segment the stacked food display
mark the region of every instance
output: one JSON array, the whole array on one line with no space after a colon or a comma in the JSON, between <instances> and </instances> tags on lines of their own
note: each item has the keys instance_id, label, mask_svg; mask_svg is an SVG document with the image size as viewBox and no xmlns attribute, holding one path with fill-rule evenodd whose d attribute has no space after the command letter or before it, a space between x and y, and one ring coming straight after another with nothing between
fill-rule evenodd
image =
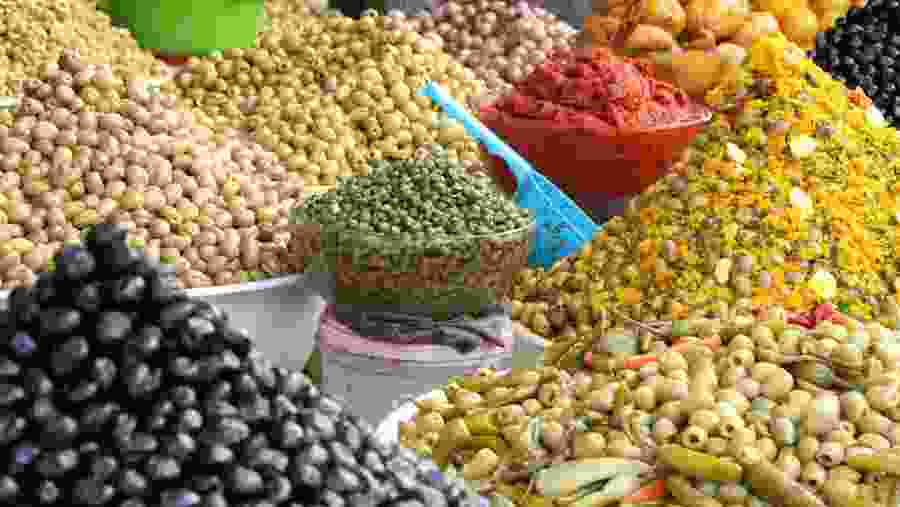
<instances>
[{"instance_id":1,"label":"stacked food display","mask_svg":"<svg viewBox=\"0 0 900 507\"><path fill-rule=\"evenodd\" d=\"M2 1L0 7L0 297L0 505L156 507L388 507L477 506L878 507L898 504L900 469L900 214L898 169L897 2L738 2L722 0L598 2L580 34L539 4L500 0L450 1L425 12L367 12L354 20L317 1L267 0L254 45L155 58L168 48L140 47L126 26L116 28L92 0ZM577 223L598 231L571 255L537 265L533 256ZM615 215L596 224L568 218L557 187L583 206ZM484 125L549 181L530 174L482 134ZM441 89L469 112L433 103L426 90ZM313 347L317 364L301 372Z\"/></svg>"}]
</instances>

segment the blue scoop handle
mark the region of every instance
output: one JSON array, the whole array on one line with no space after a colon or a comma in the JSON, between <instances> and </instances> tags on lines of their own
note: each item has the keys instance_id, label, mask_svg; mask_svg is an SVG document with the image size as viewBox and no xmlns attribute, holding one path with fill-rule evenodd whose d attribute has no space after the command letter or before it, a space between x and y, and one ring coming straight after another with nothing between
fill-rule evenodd
<instances>
[{"instance_id":1,"label":"blue scoop handle","mask_svg":"<svg viewBox=\"0 0 900 507\"><path fill-rule=\"evenodd\" d=\"M487 148L489 152L501 158L513 174L517 182L517 189L524 189L528 184L530 177L535 171L531 164L523 158L464 108L450 95L435 82L428 82L419 92L419 94L428 97L438 104L447 115L461 123L469 134L478 140Z\"/></svg>"}]
</instances>

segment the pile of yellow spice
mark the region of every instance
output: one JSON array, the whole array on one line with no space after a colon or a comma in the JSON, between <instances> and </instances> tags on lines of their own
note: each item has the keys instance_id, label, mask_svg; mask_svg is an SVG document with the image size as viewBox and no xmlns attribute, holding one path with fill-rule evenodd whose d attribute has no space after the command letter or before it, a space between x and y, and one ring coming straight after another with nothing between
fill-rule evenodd
<instances>
[{"instance_id":1,"label":"pile of yellow spice","mask_svg":"<svg viewBox=\"0 0 900 507\"><path fill-rule=\"evenodd\" d=\"M709 128L696 139L686 156L687 163L631 201L624 216L614 218L578 255L563 260L548 270L529 270L520 274L513 309L521 322L544 336L571 335L607 327L617 320L655 321L699 317L725 317L735 312L776 306L799 313L826 301L859 318L880 318L893 328L900 313L898 272L900 217L898 162L900 147L897 131L887 126L862 92L848 90L816 66L801 50L778 34L756 42L735 80L711 91L706 99L717 111Z\"/></svg>"}]
</instances>

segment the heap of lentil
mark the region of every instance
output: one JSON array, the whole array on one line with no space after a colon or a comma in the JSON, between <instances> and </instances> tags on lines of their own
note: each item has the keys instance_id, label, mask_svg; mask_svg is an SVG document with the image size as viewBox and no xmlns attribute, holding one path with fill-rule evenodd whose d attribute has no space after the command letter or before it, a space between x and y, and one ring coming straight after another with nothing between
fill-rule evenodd
<instances>
[{"instance_id":1,"label":"heap of lentil","mask_svg":"<svg viewBox=\"0 0 900 507\"><path fill-rule=\"evenodd\" d=\"M892 327L897 317L898 218L897 131L881 125L861 91L848 91L781 36L772 36L755 43L736 80L710 91L707 101L719 109L710 127L695 140L680 168L629 202L625 215L614 219L578 254L549 269L522 272L516 295L523 322L544 336L554 336L566 329L587 332L607 316L627 316L642 321L698 315L726 316L736 308L781 305L790 310L807 309L822 301L831 301L854 316L884 318Z\"/></svg>"},{"instance_id":2,"label":"heap of lentil","mask_svg":"<svg viewBox=\"0 0 900 507\"><path fill-rule=\"evenodd\" d=\"M345 180L329 192L310 196L290 215L297 227L292 238L292 251L303 259L302 263L325 261L336 274L337 285L360 294L370 290L380 299L400 297L429 305L428 297L434 297L447 287L484 287L508 297L513 274L525 267L532 219L529 211L520 208L485 175L471 175L464 164L450 159L440 146L418 149L415 158L404 160L371 162L373 170L367 175Z\"/></svg>"},{"instance_id":3,"label":"heap of lentil","mask_svg":"<svg viewBox=\"0 0 900 507\"><path fill-rule=\"evenodd\" d=\"M461 473L474 489L505 498L518 507L565 505L634 505L653 501L696 507L783 505L793 507L845 507L887 505L897 481L896 452L899 439L898 333L877 323L857 321L830 309L817 324L807 327L792 325L784 312L755 316L747 310L729 319L701 319L671 322L668 331L643 356L609 352L610 335L594 341L582 365L566 369L550 366L501 374L490 370L451 380L448 386L419 401L416 418L399 426L401 443L433 457L438 464Z\"/></svg>"},{"instance_id":4,"label":"heap of lentil","mask_svg":"<svg viewBox=\"0 0 900 507\"><path fill-rule=\"evenodd\" d=\"M164 66L149 53L140 50L136 42L127 31L112 27L108 16L98 11L94 2L79 0L1 0L0 5L0 34L0 95L13 95L18 89L18 83L25 79L39 76L43 64L56 62L63 49L76 49L89 64L112 64L120 73L143 77L163 75Z\"/></svg>"}]
</instances>

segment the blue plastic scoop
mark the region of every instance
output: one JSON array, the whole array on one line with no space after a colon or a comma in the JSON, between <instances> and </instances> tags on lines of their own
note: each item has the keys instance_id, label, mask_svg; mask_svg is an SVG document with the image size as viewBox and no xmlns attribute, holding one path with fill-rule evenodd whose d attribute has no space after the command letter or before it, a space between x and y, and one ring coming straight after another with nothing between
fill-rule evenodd
<instances>
[{"instance_id":1,"label":"blue plastic scoop","mask_svg":"<svg viewBox=\"0 0 900 507\"><path fill-rule=\"evenodd\" d=\"M549 267L557 260L576 252L585 242L590 241L598 228L597 224L566 195L522 157L467 111L451 96L435 83L429 81L419 93L430 98L441 107L448 116L462 123L468 133L482 143L490 153L502 159L515 177L517 184L515 199L520 207L532 210L537 224L536 237L529 256L529 265Z\"/></svg>"}]
</instances>

